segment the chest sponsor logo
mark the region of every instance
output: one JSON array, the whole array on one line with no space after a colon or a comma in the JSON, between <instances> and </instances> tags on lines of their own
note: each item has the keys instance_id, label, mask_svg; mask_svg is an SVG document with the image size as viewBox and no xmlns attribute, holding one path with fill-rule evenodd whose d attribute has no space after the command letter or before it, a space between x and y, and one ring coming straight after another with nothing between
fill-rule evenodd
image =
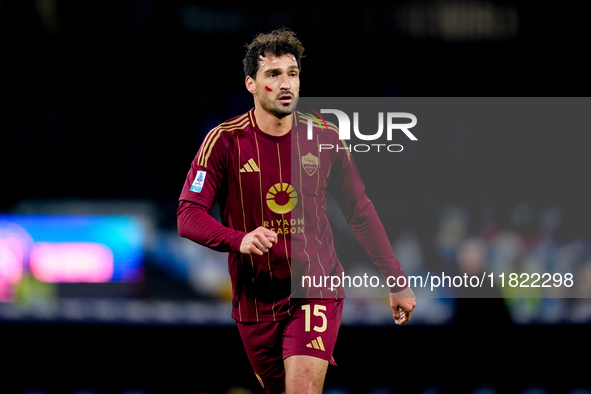
<instances>
[{"instance_id":1,"label":"chest sponsor logo","mask_svg":"<svg viewBox=\"0 0 591 394\"><path fill-rule=\"evenodd\" d=\"M198 171L196 176L191 187L190 186L190 191L200 193L203 187L206 175L206 171Z\"/></svg>"},{"instance_id":2,"label":"chest sponsor logo","mask_svg":"<svg viewBox=\"0 0 591 394\"><path fill-rule=\"evenodd\" d=\"M266 197L268 207L274 212L280 214L284 214L289 212L296 206L298 199L297 193L294 187L288 183L277 183L268 190Z\"/></svg>"},{"instance_id":3,"label":"chest sponsor logo","mask_svg":"<svg viewBox=\"0 0 591 394\"><path fill-rule=\"evenodd\" d=\"M308 153L308 154L302 157L302 165L307 174L311 176L317 171L319 165L318 164L318 157L315 156L310 153Z\"/></svg>"}]
</instances>

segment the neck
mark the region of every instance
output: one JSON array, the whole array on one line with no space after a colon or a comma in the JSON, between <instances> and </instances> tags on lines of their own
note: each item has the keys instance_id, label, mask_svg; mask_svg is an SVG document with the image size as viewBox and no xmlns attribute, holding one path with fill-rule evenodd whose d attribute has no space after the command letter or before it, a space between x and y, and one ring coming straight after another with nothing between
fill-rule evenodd
<instances>
[{"instance_id":1,"label":"neck","mask_svg":"<svg viewBox=\"0 0 591 394\"><path fill-rule=\"evenodd\" d=\"M276 136L281 136L287 134L291 130L292 124L292 114L288 115L282 118L279 118L272 114L266 111L258 105L256 105L254 113L258 127L264 132L271 135Z\"/></svg>"}]
</instances>

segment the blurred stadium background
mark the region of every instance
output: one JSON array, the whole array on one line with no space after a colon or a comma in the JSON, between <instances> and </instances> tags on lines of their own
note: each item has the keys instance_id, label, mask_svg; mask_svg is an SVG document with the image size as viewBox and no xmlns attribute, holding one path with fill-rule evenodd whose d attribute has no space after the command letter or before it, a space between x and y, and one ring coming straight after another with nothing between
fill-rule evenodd
<instances>
[{"instance_id":1,"label":"blurred stadium background","mask_svg":"<svg viewBox=\"0 0 591 394\"><path fill-rule=\"evenodd\" d=\"M290 4L142 0L89 2L65 0L0 0L0 50L2 54L0 125L0 325L3 364L0 376L0 393L42 394L260 393L230 314L226 257L180 238L176 231L176 203L190 163L206 133L217 124L252 107L252 99L245 89L241 63L245 45L258 33L286 25L298 33L305 45L301 94L309 96L586 96L589 91L588 62L583 60L589 38L586 17L573 2L541 3L506 1L344 1L333 4L303 1ZM396 196L370 195L392 237L393 246L407 273L425 270L484 267L527 272L536 267L573 273L583 296L591 289L591 232L588 227L590 194L586 140L578 131L556 130L556 135L490 136L485 142L459 131L454 135L438 136L442 149L405 157L410 172L393 173L389 181L398 183ZM335 355L339 366L329 370L325 392L334 394L385 393L591 393L587 363L591 306L588 299L518 299L506 294L496 299L424 299L407 327L395 328L387 307L377 301L349 300ZM364 258L362 250L351 243L351 234L335 228L337 248L344 260Z\"/></svg>"}]
</instances>

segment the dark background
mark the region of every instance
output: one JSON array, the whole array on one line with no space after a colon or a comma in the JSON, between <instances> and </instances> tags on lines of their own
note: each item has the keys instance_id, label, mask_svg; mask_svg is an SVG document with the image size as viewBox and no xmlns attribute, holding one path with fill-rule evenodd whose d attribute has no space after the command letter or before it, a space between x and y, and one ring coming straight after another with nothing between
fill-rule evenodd
<instances>
[{"instance_id":1,"label":"dark background","mask_svg":"<svg viewBox=\"0 0 591 394\"><path fill-rule=\"evenodd\" d=\"M191 160L208 129L254 105L245 88L241 63L245 45L255 34L285 25L297 32L306 47L302 73L301 96L442 96L586 96L589 86L584 55L587 35L582 15L564 3L557 9L510 2L485 2L502 10L509 8L518 14L518 31L514 37L446 40L435 32L416 38L403 33L391 20L397 7L432 4L436 13L436 3L420 2L414 3L344 2L338 7L305 2L287 7L237 3L221 6L201 5L195 2L124 1L92 3L69 1L2 1L0 19L3 66L0 90L3 103L0 123L4 153L2 157L3 179L2 210L6 210L21 199L77 197L90 198L149 198L163 207L165 223L172 225L177 198ZM540 151L563 142L559 135L526 143L541 144ZM44 3L55 3L55 13L41 18L39 10ZM522 156L498 158L503 166L517 165Z\"/></svg>"},{"instance_id":2,"label":"dark background","mask_svg":"<svg viewBox=\"0 0 591 394\"><path fill-rule=\"evenodd\" d=\"M1 0L0 5L0 169L0 212L10 212L20 201L77 198L93 200L147 199L159 207L157 222L163 228L175 229L177 199L191 161L206 133L218 123L250 109L253 100L245 90L242 69L243 47L255 34L286 25L298 33L306 49L302 70L301 96L515 96L588 96L588 16L573 2L546 3L516 2L409 2L345 1L333 4L306 1L294 3L200 3L192 1L106 1L98 2ZM486 300L468 300L462 316L445 326L342 327L335 356L340 366L329 370L327 385L361 393L387 385L391 392L426 392L430 386L447 393L468 392L486 384L504 393L519 393L535 385L560 394L591 383L583 368L588 350L588 325L517 326L491 312L499 306ZM13 323L0 323L4 346L0 392L17 392L34 388L67 393L87 387L102 393L118 393L129 387L151 392L224 393L234 385L258 390L236 330L227 327ZM472 155L464 155L449 161L449 150L422 165L440 168L419 181L399 177L400 191L391 213L402 213L402 224L419 215L433 218L447 201L458 201L475 210L491 202L503 219L514 203L525 200L534 205L559 204L567 221L557 236L559 240L590 235L587 229L589 187L581 169L587 164L586 135L558 129L555 135L517 136L510 150L495 154L503 144L503 135L485 141L495 143L488 152L489 164L474 168ZM500 36L447 35L436 23L446 4L463 9L475 4L518 16L517 29ZM458 135L447 142L464 141L466 151L484 142ZM399 18L427 27L419 34L405 29ZM478 177L476 192L464 193L463 180ZM431 236L437 222L425 219L423 238ZM459 12L458 25L479 18L476 14ZM377 207L389 207L387 197L371 196ZM532 186L528 179L547 181L547 188ZM405 16L413 6L420 21ZM443 170L452 171L456 176L440 177Z\"/></svg>"}]
</instances>

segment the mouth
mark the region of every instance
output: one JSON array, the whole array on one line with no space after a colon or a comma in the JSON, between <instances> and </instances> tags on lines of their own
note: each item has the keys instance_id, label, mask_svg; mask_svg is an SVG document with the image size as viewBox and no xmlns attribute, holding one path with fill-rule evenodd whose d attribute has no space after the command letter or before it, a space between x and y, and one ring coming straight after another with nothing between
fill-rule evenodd
<instances>
[{"instance_id":1,"label":"mouth","mask_svg":"<svg viewBox=\"0 0 591 394\"><path fill-rule=\"evenodd\" d=\"M278 101L283 104L290 104L292 101L292 95L288 94L283 94L278 97Z\"/></svg>"}]
</instances>

